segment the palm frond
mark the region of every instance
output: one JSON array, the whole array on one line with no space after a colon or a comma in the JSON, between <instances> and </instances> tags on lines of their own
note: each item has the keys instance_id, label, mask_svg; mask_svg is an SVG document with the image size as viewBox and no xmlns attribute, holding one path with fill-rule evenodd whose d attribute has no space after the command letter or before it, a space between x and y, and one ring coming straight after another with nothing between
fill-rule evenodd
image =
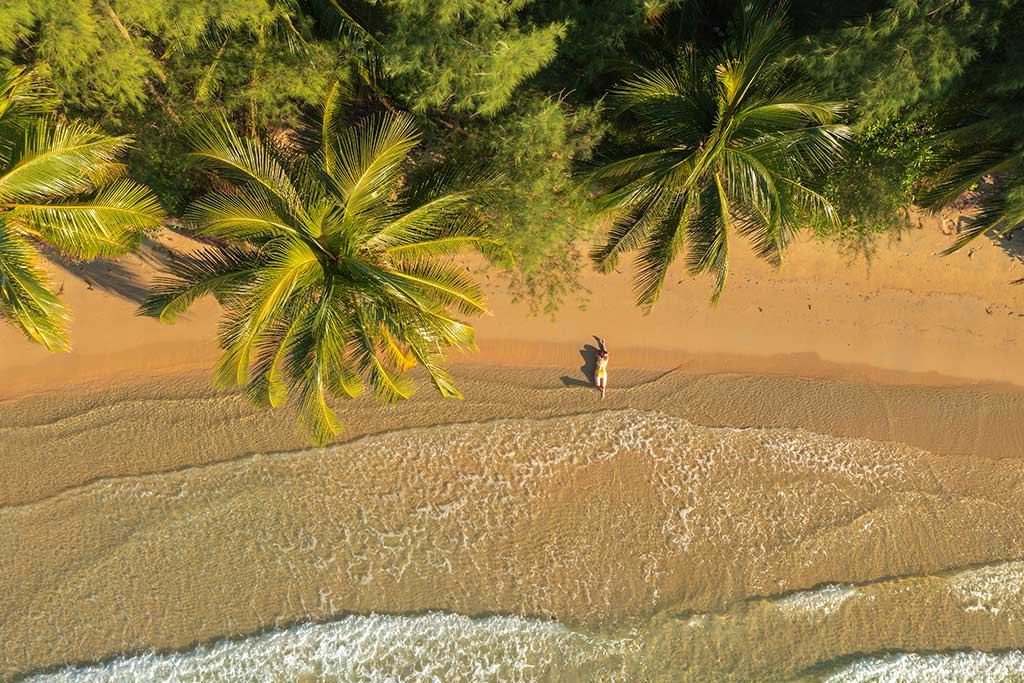
<instances>
[{"instance_id":1,"label":"palm frond","mask_svg":"<svg viewBox=\"0 0 1024 683\"><path fill-rule=\"evenodd\" d=\"M28 338L41 344L51 351L69 351L70 341L67 334L68 314L60 300L48 287L48 276L37 264L38 254L29 241L0 220L0 315L22 330Z\"/></svg>"},{"instance_id":2,"label":"palm frond","mask_svg":"<svg viewBox=\"0 0 1024 683\"><path fill-rule=\"evenodd\" d=\"M381 205L377 198L392 191L402 174L402 164L409 152L418 144L421 137L411 117L404 115L383 115L338 136L335 142L338 166L331 175L337 180L345 198L345 218L353 220L373 207Z\"/></svg>"},{"instance_id":3,"label":"palm frond","mask_svg":"<svg viewBox=\"0 0 1024 683\"><path fill-rule=\"evenodd\" d=\"M1011 232L1024 223L1024 197L1011 197L1004 186L994 189L983 199L980 210L968 219L960 231L953 245L941 252L942 255L949 255L963 248L983 235L993 232L1001 235Z\"/></svg>"},{"instance_id":4,"label":"palm frond","mask_svg":"<svg viewBox=\"0 0 1024 683\"><path fill-rule=\"evenodd\" d=\"M108 179L110 175L124 169L117 161L129 143L129 138L105 135L94 127L78 122L64 122L49 118L35 120L27 127L11 153L9 165L0 175L0 204L6 203L27 202L72 196L92 191L97 178Z\"/></svg>"},{"instance_id":5,"label":"palm frond","mask_svg":"<svg viewBox=\"0 0 1024 683\"><path fill-rule=\"evenodd\" d=\"M282 216L275 206L262 195L249 192L243 189L235 193L211 192L194 201L185 211L184 217L195 226L198 234L219 239L264 241L285 235L301 235L304 231L290 215Z\"/></svg>"},{"instance_id":6,"label":"palm frond","mask_svg":"<svg viewBox=\"0 0 1024 683\"><path fill-rule=\"evenodd\" d=\"M622 253L634 250L644 241L654 223L663 217L662 211L670 199L666 199L666 191L657 188L642 204L625 209L616 215L604 244L593 248L590 253L590 258L601 272L609 273L615 268Z\"/></svg>"},{"instance_id":7,"label":"palm frond","mask_svg":"<svg viewBox=\"0 0 1024 683\"><path fill-rule=\"evenodd\" d=\"M360 368L369 378L377 400L388 405L393 405L399 401L411 397L415 390L415 386L409 378L403 375L393 373L383 364L378 356L378 349L382 346L383 339L379 331L375 331L374 322L366 319L364 312L360 311L357 316L358 323L355 327L353 337L355 344L355 359Z\"/></svg>"},{"instance_id":8,"label":"palm frond","mask_svg":"<svg viewBox=\"0 0 1024 683\"><path fill-rule=\"evenodd\" d=\"M22 66L16 66L0 73L0 135L5 139L11 138L16 131L23 130L32 122L53 112L59 101L55 91L47 87L35 73Z\"/></svg>"},{"instance_id":9,"label":"palm frond","mask_svg":"<svg viewBox=\"0 0 1024 683\"><path fill-rule=\"evenodd\" d=\"M984 177L998 174L1023 165L1019 157L1003 147L984 147L976 152L951 163L936 174L931 184L917 199L929 208L937 209L951 202L980 181Z\"/></svg>"},{"instance_id":10,"label":"palm frond","mask_svg":"<svg viewBox=\"0 0 1024 683\"><path fill-rule=\"evenodd\" d=\"M147 188L128 179L122 179L103 188L92 197L80 202L43 204L17 203L9 215L9 220L20 224L66 254L81 258L109 257L121 255L137 245L145 231L158 228L165 215L154 194Z\"/></svg>"},{"instance_id":11,"label":"palm frond","mask_svg":"<svg viewBox=\"0 0 1024 683\"><path fill-rule=\"evenodd\" d=\"M274 151L264 141L240 137L224 117L220 116L195 127L186 136L193 149L192 156L198 165L215 171L241 186L250 188L263 194L265 198L299 218L306 217L303 203L284 167Z\"/></svg>"},{"instance_id":12,"label":"palm frond","mask_svg":"<svg viewBox=\"0 0 1024 683\"><path fill-rule=\"evenodd\" d=\"M684 246L689 220L696 207L693 191L673 198L647 238L643 247L636 256L638 269L634 284L634 290L638 304L649 310L658 300L670 267Z\"/></svg>"},{"instance_id":13,"label":"palm frond","mask_svg":"<svg viewBox=\"0 0 1024 683\"><path fill-rule=\"evenodd\" d=\"M402 260L417 259L458 254L470 248L478 248L483 245L495 245L499 243L489 236L487 222L479 216L467 215L445 222L416 229L405 227L390 237L388 246L382 246L383 250L388 256Z\"/></svg>"},{"instance_id":14,"label":"palm frond","mask_svg":"<svg viewBox=\"0 0 1024 683\"><path fill-rule=\"evenodd\" d=\"M161 322L172 323L198 299L211 294L221 299L226 298L259 264L259 252L250 247L227 246L220 248L205 248L191 254L173 256L164 274L156 278L150 290L150 295L140 308L140 314L160 318Z\"/></svg>"},{"instance_id":15,"label":"palm frond","mask_svg":"<svg viewBox=\"0 0 1024 683\"><path fill-rule=\"evenodd\" d=\"M217 366L217 380L222 387L243 386L248 380L252 350L268 327L280 319L295 294L324 276L316 253L302 240L281 240L271 241L262 252L263 261L258 269L252 271L253 279L245 290L240 292L228 307L229 312L219 333L219 343L224 352Z\"/></svg>"},{"instance_id":16,"label":"palm frond","mask_svg":"<svg viewBox=\"0 0 1024 683\"><path fill-rule=\"evenodd\" d=\"M390 272L413 285L443 307L454 306L465 315L470 315L486 312L484 297L479 287L465 272L454 267L431 261L422 261L409 264L402 264Z\"/></svg>"},{"instance_id":17,"label":"palm frond","mask_svg":"<svg viewBox=\"0 0 1024 683\"><path fill-rule=\"evenodd\" d=\"M441 364L443 357L440 353L430 351L425 345L414 339L410 344L410 350L417 361L426 369L432 384L443 397L450 398L462 399L463 395L456 387L452 377Z\"/></svg>"},{"instance_id":18,"label":"palm frond","mask_svg":"<svg viewBox=\"0 0 1024 683\"><path fill-rule=\"evenodd\" d=\"M711 304L718 303L728 277L729 234L733 226L733 212L721 178L716 173L713 183L704 189L700 197L700 210L689 230L690 244L688 258L689 271L694 275L709 272L716 275L715 287L712 294Z\"/></svg>"}]
</instances>

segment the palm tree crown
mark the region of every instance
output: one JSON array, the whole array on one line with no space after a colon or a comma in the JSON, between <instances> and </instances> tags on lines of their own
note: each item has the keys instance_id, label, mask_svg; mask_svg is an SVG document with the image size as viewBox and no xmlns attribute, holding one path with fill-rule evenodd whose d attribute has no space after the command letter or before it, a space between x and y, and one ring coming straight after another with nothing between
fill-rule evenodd
<instances>
[{"instance_id":1,"label":"palm tree crown","mask_svg":"<svg viewBox=\"0 0 1024 683\"><path fill-rule=\"evenodd\" d=\"M137 244L145 230L158 227L164 215L150 190L124 177L125 168L116 161L130 142L127 137L109 136L86 124L55 118L56 101L30 72L15 67L0 75L0 315L24 331L30 339L58 352L71 348L67 332L68 313L59 298L50 290L47 275L39 265L38 244L48 244L64 254L79 258L109 257L123 254Z\"/></svg>"},{"instance_id":2,"label":"palm tree crown","mask_svg":"<svg viewBox=\"0 0 1024 683\"><path fill-rule=\"evenodd\" d=\"M590 254L601 271L610 271L624 252L638 250L635 292L639 303L649 307L657 301L670 264L685 248L691 273L712 272L718 276L712 300L717 301L727 280L730 233L738 232L750 238L760 256L778 264L784 249L808 212L834 213L828 202L806 185L805 177L832 164L840 155L849 130L838 122L844 106L818 98L807 84L796 79L781 57L788 44L782 11L754 13L740 13L733 34L721 49L704 58L686 50L672 65L639 73L614 90L611 96L645 140L645 149L600 167L591 178L602 190L598 206L615 217L606 242Z\"/></svg>"},{"instance_id":3,"label":"palm tree crown","mask_svg":"<svg viewBox=\"0 0 1024 683\"><path fill-rule=\"evenodd\" d=\"M267 140L240 138L222 118L194 132L194 158L229 184L195 201L186 214L198 234L222 243L176 260L143 310L170 322L199 297L212 293L225 308L218 340L224 352L216 370L220 386L244 385L255 402L277 406L292 392L314 440L322 446L342 429L326 398L331 395L355 397L368 379L378 399L389 404L410 396L415 388L403 371L420 363L443 396L460 397L442 363L444 348L472 348L473 329L453 316L485 311L481 292L464 271L438 258L483 241L483 222L474 208L477 195L457 172L439 172L409 178L402 167L420 138L409 116L379 116L347 130L338 126L342 98L338 84L329 93L308 154L293 153Z\"/></svg>"}]
</instances>

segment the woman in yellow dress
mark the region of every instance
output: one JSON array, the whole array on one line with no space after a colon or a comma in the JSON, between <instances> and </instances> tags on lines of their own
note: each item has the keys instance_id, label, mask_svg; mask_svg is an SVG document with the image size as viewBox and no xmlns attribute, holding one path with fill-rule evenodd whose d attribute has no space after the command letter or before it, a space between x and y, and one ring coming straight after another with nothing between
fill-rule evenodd
<instances>
[{"instance_id":1,"label":"woman in yellow dress","mask_svg":"<svg viewBox=\"0 0 1024 683\"><path fill-rule=\"evenodd\" d=\"M598 351L595 372L595 382L596 388L600 391L602 400L605 397L607 385L609 352L608 354L603 338L598 338L599 345L600 347Z\"/></svg>"}]
</instances>

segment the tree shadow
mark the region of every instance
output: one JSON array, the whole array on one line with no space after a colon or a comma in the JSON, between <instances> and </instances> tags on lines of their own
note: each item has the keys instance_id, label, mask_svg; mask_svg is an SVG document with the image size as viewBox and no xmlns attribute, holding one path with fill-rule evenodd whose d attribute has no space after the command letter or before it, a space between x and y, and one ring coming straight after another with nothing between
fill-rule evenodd
<instances>
[{"instance_id":1,"label":"tree shadow","mask_svg":"<svg viewBox=\"0 0 1024 683\"><path fill-rule=\"evenodd\" d=\"M584 363L580 368L580 372L584 379L581 379L567 375L565 375L560 378L565 386L574 386L591 388L595 388L595 374L597 363L598 348L591 344L586 344L578 351Z\"/></svg>"},{"instance_id":2,"label":"tree shadow","mask_svg":"<svg viewBox=\"0 0 1024 683\"><path fill-rule=\"evenodd\" d=\"M48 260L60 266L73 276L83 281L89 290L96 289L107 292L139 305L148 297L148 288L140 279L140 273L125 264L121 259L98 259L83 261L65 256L51 247L43 245L39 248ZM152 268L161 268L169 263L175 252L171 249L150 238L143 238L142 243L125 258L135 257L145 266Z\"/></svg>"},{"instance_id":3,"label":"tree shadow","mask_svg":"<svg viewBox=\"0 0 1024 683\"><path fill-rule=\"evenodd\" d=\"M1002 237L992 235L988 235L997 245L1002 250L1018 262L1024 263L1024 228L1020 228L1015 232L1011 232ZM1024 278L1015 280L1010 284L1019 285L1024 285Z\"/></svg>"}]
</instances>

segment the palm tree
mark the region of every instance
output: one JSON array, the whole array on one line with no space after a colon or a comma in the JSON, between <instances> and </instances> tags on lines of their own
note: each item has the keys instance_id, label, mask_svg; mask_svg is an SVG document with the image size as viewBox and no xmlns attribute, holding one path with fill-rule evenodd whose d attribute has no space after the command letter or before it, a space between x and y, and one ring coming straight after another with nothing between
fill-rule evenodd
<instances>
[{"instance_id":1,"label":"palm tree","mask_svg":"<svg viewBox=\"0 0 1024 683\"><path fill-rule=\"evenodd\" d=\"M53 114L57 101L29 71L15 67L0 75L0 315L24 331L31 339L54 351L67 351L71 346L67 332L68 312L49 285L46 273L40 266L39 244L46 244L71 257L88 259L121 255L137 244L146 230L158 227L164 215L150 190L124 177L125 167L116 161L131 141L126 136L109 136L84 123L59 119Z\"/></svg>"},{"instance_id":2,"label":"palm tree","mask_svg":"<svg viewBox=\"0 0 1024 683\"><path fill-rule=\"evenodd\" d=\"M830 166L840 155L849 130L838 122L844 105L820 99L808 84L796 78L782 57L788 45L782 11L742 12L728 41L707 56L686 49L671 65L639 73L613 90L612 98L644 141L643 148L599 168L590 180L601 189L597 207L615 216L606 242L590 253L600 271L612 271L623 253L636 250L637 271L634 282L638 303L648 308L658 300L669 266L684 249L691 274L710 272L718 276L711 302L717 301L727 280L730 237L735 231L751 239L759 256L779 264L783 251L809 213L823 213L834 221L834 211L827 201L805 182L812 174Z\"/></svg>"},{"instance_id":3,"label":"palm tree","mask_svg":"<svg viewBox=\"0 0 1024 683\"><path fill-rule=\"evenodd\" d=\"M473 348L473 330L452 313L472 314L485 311L481 292L464 271L439 258L484 241L482 217L473 209L478 196L455 171L408 176L404 164L421 137L408 115L379 115L347 130L339 124L342 95L336 83L327 97L312 149L306 155L290 151L271 141L239 137L224 119L209 122L193 134L194 158L219 176L227 185L200 198L185 213L199 235L223 243L177 259L142 310L170 323L197 298L212 293L225 309L218 339L223 352L216 373L219 386L246 386L248 395L259 404L280 405L290 393L296 395L301 416L316 443L323 445L340 432L341 426L326 397L357 396L368 379L378 400L390 405L413 394L414 385L403 371L422 364L436 389L445 397L461 397L442 364L445 348Z\"/></svg>"},{"instance_id":4,"label":"palm tree","mask_svg":"<svg viewBox=\"0 0 1024 683\"><path fill-rule=\"evenodd\" d=\"M969 119L939 137L948 145L940 163L944 164L920 199L926 207L937 210L950 203L966 191L988 178L995 180L979 198L979 210L967 219L954 243L943 254L949 254L960 249L985 234L1008 235L1024 225L1024 133L1024 115L1019 97L1001 102L991 99L985 112L970 112Z\"/></svg>"}]
</instances>

